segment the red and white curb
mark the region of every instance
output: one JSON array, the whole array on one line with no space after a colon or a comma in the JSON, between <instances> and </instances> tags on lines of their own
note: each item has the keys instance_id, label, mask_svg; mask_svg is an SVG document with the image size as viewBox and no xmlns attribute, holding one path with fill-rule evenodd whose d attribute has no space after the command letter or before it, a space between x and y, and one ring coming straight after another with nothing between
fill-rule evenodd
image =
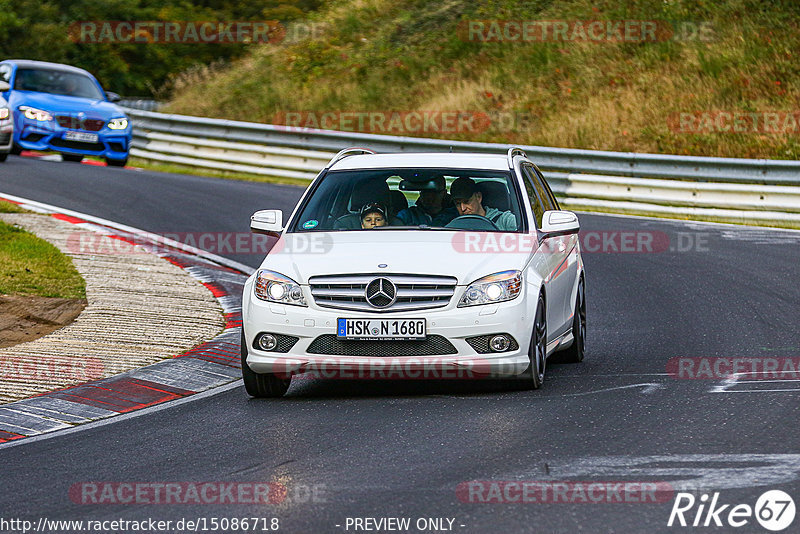
<instances>
[{"instance_id":1,"label":"red and white curb","mask_svg":"<svg viewBox=\"0 0 800 534\"><path fill-rule=\"evenodd\" d=\"M218 300L224 311L226 324L223 332L214 338L172 358L118 375L73 386L0 406L0 445L30 437L116 416L189 396L234 382L241 378L239 338L241 326L241 295L243 286L252 268L215 255L141 230L77 212L10 195L0 194L0 199L8 201L28 210L46 214L88 230L136 245L151 242L154 254L180 267L208 288Z\"/></svg>"},{"instance_id":2,"label":"red and white curb","mask_svg":"<svg viewBox=\"0 0 800 534\"><path fill-rule=\"evenodd\" d=\"M42 161L52 161L59 162L64 161L59 153L40 153L32 151L23 150L20 154L21 157L32 158L38 159ZM105 162L89 159L84 159L80 164L96 166L108 166ZM139 168L126 165L124 168L131 170L143 170Z\"/></svg>"}]
</instances>

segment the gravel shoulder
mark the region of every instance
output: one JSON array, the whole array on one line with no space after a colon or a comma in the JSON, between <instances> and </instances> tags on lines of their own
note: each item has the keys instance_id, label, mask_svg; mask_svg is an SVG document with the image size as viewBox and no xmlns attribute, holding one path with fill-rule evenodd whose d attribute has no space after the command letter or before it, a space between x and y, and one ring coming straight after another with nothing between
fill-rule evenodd
<instances>
[{"instance_id":1,"label":"gravel shoulder","mask_svg":"<svg viewBox=\"0 0 800 534\"><path fill-rule=\"evenodd\" d=\"M84 242L97 243L97 234L53 217L37 214L0 214L0 220L16 225L52 243L71 258L86 283L86 306L73 322L37 339L0 349L0 403L6 403L92 380L108 377L178 355L219 334L225 327L222 307L210 291L181 268L145 250L125 248L126 253L114 253L118 248L108 247L105 253L96 247L81 247ZM65 314L59 312L57 303L53 303L56 316ZM57 322L44 316L44 322ZM17 311L25 305L17 303Z\"/></svg>"}]
</instances>

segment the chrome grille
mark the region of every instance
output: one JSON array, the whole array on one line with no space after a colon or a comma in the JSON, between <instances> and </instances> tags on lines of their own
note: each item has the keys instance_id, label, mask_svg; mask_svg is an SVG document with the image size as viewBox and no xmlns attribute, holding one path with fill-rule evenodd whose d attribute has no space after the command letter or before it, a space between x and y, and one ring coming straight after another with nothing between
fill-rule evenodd
<instances>
[{"instance_id":1,"label":"chrome grille","mask_svg":"<svg viewBox=\"0 0 800 534\"><path fill-rule=\"evenodd\" d=\"M454 294L457 282L456 277L442 276L374 273L374 274L340 275L328 275L312 277L309 281L312 295L316 304L322 307L350 310L380 312L392 312L435 308L447 306ZM390 280L396 289L396 297L393 303L385 307L375 307L366 301L367 285L379 278Z\"/></svg>"}]
</instances>

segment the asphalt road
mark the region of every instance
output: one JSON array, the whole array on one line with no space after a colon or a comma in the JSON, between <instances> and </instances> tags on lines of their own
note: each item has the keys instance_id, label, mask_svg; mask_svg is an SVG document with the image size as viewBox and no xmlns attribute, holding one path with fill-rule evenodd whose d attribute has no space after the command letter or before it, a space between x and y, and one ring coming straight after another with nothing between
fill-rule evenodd
<instances>
[{"instance_id":1,"label":"asphalt road","mask_svg":"<svg viewBox=\"0 0 800 534\"><path fill-rule=\"evenodd\" d=\"M698 497L719 492L719 504L754 504L765 490L779 489L800 500L800 382L785 380L678 379L667 374L673 358L755 358L799 357L800 233L582 214L581 225L601 251L584 253L587 275L588 331L587 358L582 364L550 364L544 389L523 392L497 382L298 380L283 400L249 400L241 387L103 426L0 449L0 518L84 520L276 517L283 533L356 532L348 518L410 517L412 532L446 531L415 523L419 518L450 518L456 532L618 532L705 531L768 532L751 517L743 528L667 527L677 491L689 491ZM13 158L0 165L0 192L42 201L156 232L246 232L250 213L263 208L291 209L301 193L299 188ZM271 482L284 484L288 492L280 504L79 504L68 491L90 481L154 483L181 482ZM469 494L456 492L461 483L476 481L667 482L674 491L663 502L590 503L570 489L570 502L470 502ZM621 232L648 232L667 247L651 252L615 253L611 244ZM222 254L255 267L261 259L255 254ZM473 501L491 495L483 490L473 493ZM690 526L698 506L685 513ZM800 530L800 518L784 532Z\"/></svg>"}]
</instances>

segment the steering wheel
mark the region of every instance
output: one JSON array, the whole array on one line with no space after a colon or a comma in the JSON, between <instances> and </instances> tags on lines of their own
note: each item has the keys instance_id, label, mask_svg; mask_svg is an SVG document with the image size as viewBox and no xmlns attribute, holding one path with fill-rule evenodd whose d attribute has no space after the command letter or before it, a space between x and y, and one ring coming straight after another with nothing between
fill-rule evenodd
<instances>
[{"instance_id":1,"label":"steering wheel","mask_svg":"<svg viewBox=\"0 0 800 534\"><path fill-rule=\"evenodd\" d=\"M445 228L452 228L468 230L490 230L499 231L499 227L492 221L485 217L477 215L463 215L455 218L446 225Z\"/></svg>"}]
</instances>

